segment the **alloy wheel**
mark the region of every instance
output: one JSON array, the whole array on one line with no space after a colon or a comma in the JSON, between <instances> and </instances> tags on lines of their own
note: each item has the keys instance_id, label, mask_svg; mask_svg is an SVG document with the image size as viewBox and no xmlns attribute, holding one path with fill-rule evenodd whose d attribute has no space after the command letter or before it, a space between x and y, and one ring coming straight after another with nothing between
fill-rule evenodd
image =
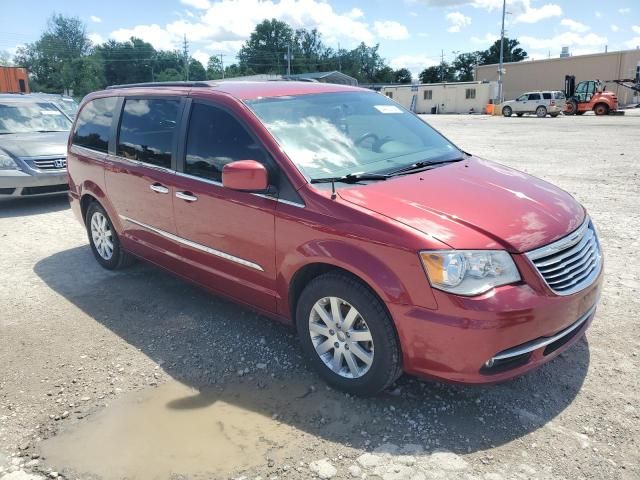
<instances>
[{"instance_id":1,"label":"alloy wheel","mask_svg":"<svg viewBox=\"0 0 640 480\"><path fill-rule=\"evenodd\" d=\"M325 365L335 373L345 378L359 378L366 374L373 362L374 356L374 348L372 335L366 322L356 308L341 298L335 297L324 297L317 301L311 310L308 323L310 336L316 352Z\"/></svg>"},{"instance_id":2,"label":"alloy wheel","mask_svg":"<svg viewBox=\"0 0 640 480\"><path fill-rule=\"evenodd\" d=\"M109 260L113 257L114 247L112 237L113 233L111 229L111 226L107 218L101 212L97 211L92 214L90 226L92 239L97 252L105 260Z\"/></svg>"}]
</instances>

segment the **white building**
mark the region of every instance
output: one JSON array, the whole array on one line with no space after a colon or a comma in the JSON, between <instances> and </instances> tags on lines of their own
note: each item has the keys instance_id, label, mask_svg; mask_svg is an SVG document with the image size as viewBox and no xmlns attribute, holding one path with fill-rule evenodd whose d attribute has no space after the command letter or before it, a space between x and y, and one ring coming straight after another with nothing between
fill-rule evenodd
<instances>
[{"instance_id":1,"label":"white building","mask_svg":"<svg viewBox=\"0 0 640 480\"><path fill-rule=\"evenodd\" d=\"M472 111L478 113L483 112L490 99L497 98L497 82L477 82L459 82L386 86L381 88L380 92L396 101L406 108L418 113L468 113Z\"/></svg>"}]
</instances>

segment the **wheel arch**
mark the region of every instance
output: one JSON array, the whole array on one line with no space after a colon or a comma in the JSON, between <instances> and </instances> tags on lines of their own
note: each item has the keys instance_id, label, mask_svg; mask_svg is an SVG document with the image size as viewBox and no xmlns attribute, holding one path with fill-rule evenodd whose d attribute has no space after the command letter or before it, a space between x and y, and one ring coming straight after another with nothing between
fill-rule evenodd
<instances>
[{"instance_id":1,"label":"wheel arch","mask_svg":"<svg viewBox=\"0 0 640 480\"><path fill-rule=\"evenodd\" d=\"M391 321L400 353L400 359L404 358L400 337L396 323L384 299L370 283L359 275L345 268L329 263L319 261L304 265L295 272L290 281L289 286L288 304L294 326L296 325L295 316L298 301L306 285L316 278L328 273L335 273L343 275L352 279L360 283L371 292L371 293L379 302Z\"/></svg>"},{"instance_id":2,"label":"wheel arch","mask_svg":"<svg viewBox=\"0 0 640 480\"><path fill-rule=\"evenodd\" d=\"M91 202L96 202L102 206L106 211L113 225L119 234L122 230L122 225L116 211L103 190L99 185L94 182L86 182L81 186L80 201L80 206L83 222L86 221L86 212Z\"/></svg>"}]
</instances>

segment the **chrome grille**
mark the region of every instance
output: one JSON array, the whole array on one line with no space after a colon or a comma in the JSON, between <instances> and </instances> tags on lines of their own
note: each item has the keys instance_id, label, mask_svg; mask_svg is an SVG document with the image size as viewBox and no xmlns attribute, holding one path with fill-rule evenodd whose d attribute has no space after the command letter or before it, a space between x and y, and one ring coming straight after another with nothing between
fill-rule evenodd
<instances>
[{"instance_id":1,"label":"chrome grille","mask_svg":"<svg viewBox=\"0 0 640 480\"><path fill-rule=\"evenodd\" d=\"M558 295L569 295L585 288L591 284L598 276L602 267L602 256L595 230L591 222L588 218L579 228L567 236L553 243L529 252L526 254L533 263L549 287Z\"/></svg>"},{"instance_id":2,"label":"chrome grille","mask_svg":"<svg viewBox=\"0 0 640 480\"><path fill-rule=\"evenodd\" d=\"M66 159L63 157L59 158L54 158L38 159L32 160L33 166L38 169L43 171L52 170L61 170L66 168Z\"/></svg>"}]
</instances>

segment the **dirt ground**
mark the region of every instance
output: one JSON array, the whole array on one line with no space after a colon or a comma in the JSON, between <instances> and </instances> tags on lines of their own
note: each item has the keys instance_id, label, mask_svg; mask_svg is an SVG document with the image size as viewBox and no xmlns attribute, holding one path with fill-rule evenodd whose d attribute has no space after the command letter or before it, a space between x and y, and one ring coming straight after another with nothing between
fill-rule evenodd
<instances>
[{"instance_id":1,"label":"dirt ground","mask_svg":"<svg viewBox=\"0 0 640 480\"><path fill-rule=\"evenodd\" d=\"M606 284L597 315L585 338L551 363L525 377L499 385L479 387L453 386L403 377L392 389L373 399L353 398L329 389L307 367L292 331L141 262L117 273L101 269L91 255L84 230L73 217L64 198L0 202L0 479L7 480L48 478L161 479L239 478L254 479L362 478L375 479L640 479L640 269L636 255L640 248L640 111L621 117L508 118L477 116L429 116L425 119L467 151L537 175L566 189L587 207L599 231L606 259Z\"/></svg>"}]
</instances>

